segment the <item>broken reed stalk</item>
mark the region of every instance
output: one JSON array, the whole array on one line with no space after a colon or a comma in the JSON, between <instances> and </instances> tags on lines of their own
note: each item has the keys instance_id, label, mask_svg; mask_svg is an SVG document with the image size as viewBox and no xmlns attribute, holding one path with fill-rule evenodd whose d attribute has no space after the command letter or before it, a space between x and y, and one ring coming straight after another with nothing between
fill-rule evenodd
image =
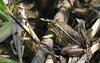
<instances>
[{"instance_id":1,"label":"broken reed stalk","mask_svg":"<svg viewBox=\"0 0 100 63\"><path fill-rule=\"evenodd\" d=\"M65 0L63 0L62 4L64 5L60 6L59 10L55 16L54 16L53 20L60 22L66 22L67 24L68 20L70 11L71 6L69 2Z\"/></svg>"},{"instance_id":2,"label":"broken reed stalk","mask_svg":"<svg viewBox=\"0 0 100 63\"><path fill-rule=\"evenodd\" d=\"M100 28L100 18L98 18L94 25L93 25L91 29L93 29L93 30L89 36L88 35L89 39L90 40L93 38Z\"/></svg>"},{"instance_id":3,"label":"broken reed stalk","mask_svg":"<svg viewBox=\"0 0 100 63\"><path fill-rule=\"evenodd\" d=\"M44 45L40 44L41 48L38 49L38 51L36 52L36 54L33 59L33 58L31 63L44 63L46 58L45 57L48 52L47 52L49 50ZM51 38L43 39L42 42L43 43L47 45L51 48L53 47L53 40ZM42 48L42 49L41 49Z\"/></svg>"}]
</instances>

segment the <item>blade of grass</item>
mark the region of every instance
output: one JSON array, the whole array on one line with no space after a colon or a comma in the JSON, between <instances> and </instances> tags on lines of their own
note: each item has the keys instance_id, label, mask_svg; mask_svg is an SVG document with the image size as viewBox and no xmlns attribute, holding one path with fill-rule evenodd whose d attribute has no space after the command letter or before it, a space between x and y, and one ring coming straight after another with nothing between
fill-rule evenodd
<instances>
[{"instance_id":1,"label":"blade of grass","mask_svg":"<svg viewBox=\"0 0 100 63\"><path fill-rule=\"evenodd\" d=\"M7 22L5 25L4 24L1 28L0 26L0 42L1 42L11 35L12 31L11 33L12 27L11 28L12 24L12 21Z\"/></svg>"},{"instance_id":2,"label":"blade of grass","mask_svg":"<svg viewBox=\"0 0 100 63\"><path fill-rule=\"evenodd\" d=\"M87 36L90 35L93 29L88 29L87 32Z\"/></svg>"},{"instance_id":3,"label":"blade of grass","mask_svg":"<svg viewBox=\"0 0 100 63\"><path fill-rule=\"evenodd\" d=\"M8 10L11 14L12 15L13 15L9 8L7 6L3 1L4 0L0 0L0 5L6 10Z\"/></svg>"},{"instance_id":4,"label":"blade of grass","mask_svg":"<svg viewBox=\"0 0 100 63\"><path fill-rule=\"evenodd\" d=\"M3 22L11 20L10 19L10 18L5 12L1 11L0 12L0 18Z\"/></svg>"},{"instance_id":5,"label":"blade of grass","mask_svg":"<svg viewBox=\"0 0 100 63\"><path fill-rule=\"evenodd\" d=\"M0 56L0 60L3 61L5 62L3 63L7 62L8 63L19 63L19 62L11 59L5 58Z\"/></svg>"},{"instance_id":6,"label":"blade of grass","mask_svg":"<svg viewBox=\"0 0 100 63\"><path fill-rule=\"evenodd\" d=\"M0 4L0 10L3 11L4 11L4 9Z\"/></svg>"}]
</instances>

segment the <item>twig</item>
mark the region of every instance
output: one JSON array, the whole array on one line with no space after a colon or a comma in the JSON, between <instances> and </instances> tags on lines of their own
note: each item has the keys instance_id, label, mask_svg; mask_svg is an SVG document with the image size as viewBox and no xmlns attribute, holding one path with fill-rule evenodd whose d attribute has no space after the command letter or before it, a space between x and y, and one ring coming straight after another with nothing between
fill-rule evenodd
<instances>
[{"instance_id":1,"label":"twig","mask_svg":"<svg viewBox=\"0 0 100 63\"><path fill-rule=\"evenodd\" d=\"M45 61L45 57L48 52L48 50L44 45L40 44L41 48L39 49L38 50L35 55L34 58L33 58L31 63L44 63ZM47 45L51 48L53 47L53 40L50 38L46 38L48 39L43 39L42 42ZM44 49L41 49L42 48Z\"/></svg>"}]
</instances>

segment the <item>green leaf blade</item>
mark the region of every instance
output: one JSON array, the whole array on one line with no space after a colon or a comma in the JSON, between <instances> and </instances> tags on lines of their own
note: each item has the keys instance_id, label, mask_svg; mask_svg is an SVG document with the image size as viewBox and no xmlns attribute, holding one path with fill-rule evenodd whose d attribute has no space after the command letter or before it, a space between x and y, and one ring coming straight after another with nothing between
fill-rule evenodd
<instances>
[{"instance_id":1,"label":"green leaf blade","mask_svg":"<svg viewBox=\"0 0 100 63\"><path fill-rule=\"evenodd\" d=\"M88 29L87 32L87 36L89 36L93 29Z\"/></svg>"},{"instance_id":2,"label":"green leaf blade","mask_svg":"<svg viewBox=\"0 0 100 63\"><path fill-rule=\"evenodd\" d=\"M0 60L3 61L7 62L8 63L19 63L19 62L11 59L5 58L0 56Z\"/></svg>"},{"instance_id":3,"label":"green leaf blade","mask_svg":"<svg viewBox=\"0 0 100 63\"><path fill-rule=\"evenodd\" d=\"M0 19L4 22L5 22L10 20L10 18L5 12L1 11L0 12Z\"/></svg>"},{"instance_id":4,"label":"green leaf blade","mask_svg":"<svg viewBox=\"0 0 100 63\"><path fill-rule=\"evenodd\" d=\"M50 34L43 36L43 38L50 38L54 37L55 34Z\"/></svg>"},{"instance_id":5,"label":"green leaf blade","mask_svg":"<svg viewBox=\"0 0 100 63\"><path fill-rule=\"evenodd\" d=\"M3 1L4 0L0 0L0 4L4 9L5 10L9 11L12 15L13 15L9 8L7 6Z\"/></svg>"}]
</instances>

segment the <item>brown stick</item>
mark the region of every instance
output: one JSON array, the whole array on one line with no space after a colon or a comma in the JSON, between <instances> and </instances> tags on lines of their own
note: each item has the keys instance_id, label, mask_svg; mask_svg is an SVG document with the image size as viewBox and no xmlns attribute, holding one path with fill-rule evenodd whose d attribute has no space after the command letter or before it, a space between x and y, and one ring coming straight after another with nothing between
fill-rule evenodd
<instances>
[{"instance_id":1,"label":"brown stick","mask_svg":"<svg viewBox=\"0 0 100 63\"><path fill-rule=\"evenodd\" d=\"M46 54L47 54L48 48L47 50L47 46L46 48L45 46L40 44L41 47L37 52L31 63L44 63ZM52 48L53 44L53 40L50 38L46 38L48 39L43 39L42 42L43 43L47 45L51 48Z\"/></svg>"},{"instance_id":2,"label":"brown stick","mask_svg":"<svg viewBox=\"0 0 100 63\"><path fill-rule=\"evenodd\" d=\"M64 0L63 3L62 7L61 5L59 11L58 12L55 16L53 20L55 20L59 22L66 22L67 23L68 22L68 18L70 11L69 10L71 6L68 1Z\"/></svg>"}]
</instances>

